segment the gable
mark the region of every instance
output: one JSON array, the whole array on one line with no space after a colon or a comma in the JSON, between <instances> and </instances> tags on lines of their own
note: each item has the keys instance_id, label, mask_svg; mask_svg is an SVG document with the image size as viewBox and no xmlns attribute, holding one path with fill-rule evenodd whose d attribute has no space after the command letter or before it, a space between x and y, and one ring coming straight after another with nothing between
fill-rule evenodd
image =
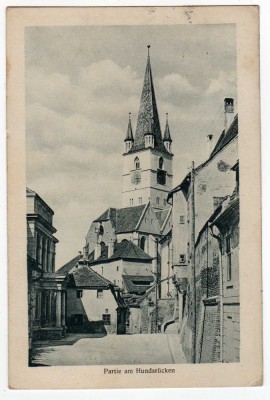
<instances>
[{"instance_id":1,"label":"gable","mask_svg":"<svg viewBox=\"0 0 270 400\"><path fill-rule=\"evenodd\" d=\"M160 231L161 229L158 221L154 211L151 205L149 203L142 217L138 227L137 227L136 231L141 232L160 235Z\"/></svg>"}]
</instances>

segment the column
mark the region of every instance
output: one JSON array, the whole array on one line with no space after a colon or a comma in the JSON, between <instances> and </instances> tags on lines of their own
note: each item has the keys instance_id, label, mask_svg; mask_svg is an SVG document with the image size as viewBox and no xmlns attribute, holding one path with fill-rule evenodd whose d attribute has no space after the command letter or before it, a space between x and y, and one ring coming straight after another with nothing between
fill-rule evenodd
<instances>
[{"instance_id":1,"label":"column","mask_svg":"<svg viewBox=\"0 0 270 400\"><path fill-rule=\"evenodd\" d=\"M65 318L66 318L65 313L66 309L65 311L66 303L66 296L65 296L66 294L63 290L61 293L62 299L61 308L62 306L61 315L61 325L64 326L65 326L65 321L66 323Z\"/></svg>"},{"instance_id":2,"label":"column","mask_svg":"<svg viewBox=\"0 0 270 400\"><path fill-rule=\"evenodd\" d=\"M47 318L49 325L50 326L52 325L51 316L51 290L49 290L47 296L48 294L48 303Z\"/></svg>"},{"instance_id":3,"label":"column","mask_svg":"<svg viewBox=\"0 0 270 400\"><path fill-rule=\"evenodd\" d=\"M59 290L57 290L56 295L56 325L57 327L61 327L61 291Z\"/></svg>"}]
</instances>

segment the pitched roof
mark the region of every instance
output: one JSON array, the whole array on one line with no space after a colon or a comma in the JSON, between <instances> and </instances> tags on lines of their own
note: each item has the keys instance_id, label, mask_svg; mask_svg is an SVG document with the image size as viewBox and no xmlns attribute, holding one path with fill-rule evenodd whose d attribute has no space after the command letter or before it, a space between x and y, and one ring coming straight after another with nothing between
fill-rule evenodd
<instances>
[{"instance_id":1,"label":"pitched roof","mask_svg":"<svg viewBox=\"0 0 270 400\"><path fill-rule=\"evenodd\" d=\"M94 261L94 251L90 253L89 257L88 259L90 263L97 263L109 261L117 259L128 259L132 260L139 261L151 262L152 258L147 254L140 248L131 241L124 240L120 243L115 242L114 247L114 252L112 256L108 258L108 246L101 246L101 255Z\"/></svg>"},{"instance_id":2,"label":"pitched roof","mask_svg":"<svg viewBox=\"0 0 270 400\"><path fill-rule=\"evenodd\" d=\"M82 266L72 272L73 283L77 288L98 289L108 289L109 285L113 284L107 279L103 277L96 272L94 271L90 268L86 266Z\"/></svg>"},{"instance_id":3,"label":"pitched roof","mask_svg":"<svg viewBox=\"0 0 270 400\"><path fill-rule=\"evenodd\" d=\"M135 135L134 139L134 143L132 147L129 152L130 153L141 150L145 148L145 142L144 135L148 133L150 128L155 138L155 143L154 147L159 150L168 153L163 143L161 132L159 119L156 101L151 67L150 60L150 55L148 54L143 87L140 104Z\"/></svg>"},{"instance_id":4,"label":"pitched roof","mask_svg":"<svg viewBox=\"0 0 270 400\"><path fill-rule=\"evenodd\" d=\"M144 294L146 291L154 281L154 277L151 275L144 276L138 275L139 276L133 275L122 275L124 283L125 283L126 289L129 293L136 294Z\"/></svg>"},{"instance_id":5,"label":"pitched roof","mask_svg":"<svg viewBox=\"0 0 270 400\"><path fill-rule=\"evenodd\" d=\"M79 254L63 266L56 271L56 274L62 274L69 273L69 272L77 263L81 258L82 256Z\"/></svg>"},{"instance_id":6,"label":"pitched roof","mask_svg":"<svg viewBox=\"0 0 270 400\"><path fill-rule=\"evenodd\" d=\"M139 206L117 209L116 216L116 233L130 232L135 230L138 224L142 214L144 212L146 205L139 205Z\"/></svg>"},{"instance_id":7,"label":"pitched roof","mask_svg":"<svg viewBox=\"0 0 270 400\"><path fill-rule=\"evenodd\" d=\"M210 158L214 157L214 155L215 155L235 137L237 136L238 132L238 115L236 115L234 119L227 132L226 133L223 131L219 139L210 156Z\"/></svg>"},{"instance_id":8,"label":"pitched roof","mask_svg":"<svg viewBox=\"0 0 270 400\"><path fill-rule=\"evenodd\" d=\"M94 222L101 222L111 220L116 230L116 233L131 232L135 230L143 213L145 209L146 205L141 205L137 206L118 209L114 208L110 208L105 211L101 216L97 218Z\"/></svg>"}]
</instances>

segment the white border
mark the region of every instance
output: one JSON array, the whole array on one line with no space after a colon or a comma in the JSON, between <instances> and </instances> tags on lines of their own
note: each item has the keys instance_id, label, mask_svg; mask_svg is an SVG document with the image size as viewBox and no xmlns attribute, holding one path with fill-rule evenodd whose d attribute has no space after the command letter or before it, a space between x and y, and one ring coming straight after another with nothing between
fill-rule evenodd
<instances>
[{"instance_id":1,"label":"white border","mask_svg":"<svg viewBox=\"0 0 270 400\"><path fill-rule=\"evenodd\" d=\"M270 0L244 1L204 1L196 0L188 1L136 1L114 1L110 0L104 1L52 1L44 1L40 0L30 1L14 1L2 0L0 7L0 58L1 62L0 85L1 92L0 97L1 110L0 127L0 253L1 266L0 285L0 310L1 314L0 331L0 399L36 399L37 395L41 399L48 399L53 397L69 399L108 399L136 399L147 398L158 400L168 396L172 400L182 398L186 400L193 399L204 400L213 400L241 399L253 400L257 398L261 400L270 399L270 342L269 338L270 322L270 258L268 252L270 245L270 213L269 209L270 201L270 111L269 107L270 101L269 97L270 89L270 30L269 26L270 20ZM264 387L247 388L195 389L144 389L134 390L126 389L120 390L46 391L16 391L7 389L7 275L6 204L6 170L5 135L5 111L6 97L5 90L6 86L5 73L5 15L6 7L17 6L76 6L121 6L142 5L146 6L209 5L260 5L261 59L261 102L262 124L262 174L263 184L262 189L263 211L263 275L264 329Z\"/></svg>"}]
</instances>

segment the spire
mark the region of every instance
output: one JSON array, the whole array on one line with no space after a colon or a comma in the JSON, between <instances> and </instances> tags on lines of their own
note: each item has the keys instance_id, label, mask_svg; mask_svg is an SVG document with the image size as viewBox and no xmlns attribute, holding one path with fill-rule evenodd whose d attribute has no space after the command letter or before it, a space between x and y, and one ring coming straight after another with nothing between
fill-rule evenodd
<instances>
[{"instance_id":1,"label":"spire","mask_svg":"<svg viewBox=\"0 0 270 400\"><path fill-rule=\"evenodd\" d=\"M163 141L166 142L164 141L172 142L171 136L170 133L169 125L168 120L168 113L166 113L166 124L164 134Z\"/></svg>"},{"instance_id":2,"label":"spire","mask_svg":"<svg viewBox=\"0 0 270 400\"><path fill-rule=\"evenodd\" d=\"M154 137L154 147L162 151L167 152L167 151L163 143L161 132L159 119L156 101L151 68L150 57L150 45L147 46L148 50L147 61L142 92L140 106L139 110L136 130L134 140L134 144L132 150L136 151L141 150L145 148L145 134L149 134L149 130L151 127L151 133Z\"/></svg>"},{"instance_id":3,"label":"spire","mask_svg":"<svg viewBox=\"0 0 270 400\"><path fill-rule=\"evenodd\" d=\"M125 140L125 142L128 141L134 141L132 128L131 121L131 113L129 113L129 118L127 132Z\"/></svg>"}]
</instances>

